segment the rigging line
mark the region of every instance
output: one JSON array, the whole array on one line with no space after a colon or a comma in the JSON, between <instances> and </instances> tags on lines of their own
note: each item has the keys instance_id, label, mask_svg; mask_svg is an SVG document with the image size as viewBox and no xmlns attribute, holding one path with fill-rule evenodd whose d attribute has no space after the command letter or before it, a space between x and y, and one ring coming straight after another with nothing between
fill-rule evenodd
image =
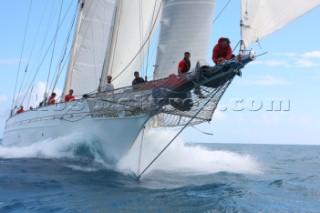
<instances>
[{"instance_id":1,"label":"rigging line","mask_svg":"<svg viewBox=\"0 0 320 213\"><path fill-rule=\"evenodd\" d=\"M95 47L94 34L93 25L92 23L90 27L91 29L92 45L93 52L92 50L92 52L94 69L95 79L96 82L99 82L99 77L97 77L97 69L96 58L95 51ZM91 20L93 20L93 14L92 12ZM98 6L96 6L95 11L97 7Z\"/></svg>"},{"instance_id":2,"label":"rigging line","mask_svg":"<svg viewBox=\"0 0 320 213\"><path fill-rule=\"evenodd\" d=\"M124 69L115 77L114 77L112 81L113 81L123 74L123 73L133 62L136 58L147 43L150 38L152 33L149 33L149 34L146 40L143 44L142 46L137 53ZM160 5L156 18L156 20L159 18L160 10L161 12L161 7ZM152 32L156 24L156 21L153 24L153 25L150 32ZM164 0L162 0L161 3L161 5L163 4Z\"/></svg>"},{"instance_id":3,"label":"rigging line","mask_svg":"<svg viewBox=\"0 0 320 213\"><path fill-rule=\"evenodd\" d=\"M36 31L36 36L35 36L31 51L28 59L28 64L29 64L31 57L33 54L34 48L38 40L39 39L37 39L40 33L39 34L40 28L41 26L44 18L48 3L48 0L46 0L46 1L43 12L41 17L40 22Z\"/></svg>"},{"instance_id":4,"label":"rigging line","mask_svg":"<svg viewBox=\"0 0 320 213\"><path fill-rule=\"evenodd\" d=\"M55 15L54 11L54 7L53 7L50 14L49 19L47 26L47 28L41 48L39 55L38 66L39 66L37 70L36 70L32 79L30 82L29 87L28 86L26 90L29 90L30 88L34 83L35 77L36 77L41 66L45 59L45 58L49 51L51 46L54 39L54 37L52 40L41 62L41 55L44 48L45 43L47 39L49 32L51 24L52 26L51 22L53 18ZM21 102L23 102L25 99L27 94L26 93ZM67 12L69 11L72 4L72 1L67 11ZM58 10L58 7L57 10L55 12L59 11ZM29 82L29 77L28 80L27 82ZM60 27L62 24L61 22L61 24ZM55 35L57 35L56 33ZM64 18L65 20L65 17ZM27 86L27 83L26 84Z\"/></svg>"},{"instance_id":5,"label":"rigging line","mask_svg":"<svg viewBox=\"0 0 320 213\"><path fill-rule=\"evenodd\" d=\"M26 74L28 70L28 63L25 69L22 81L18 92L18 97L21 91L22 86L26 76ZM18 98L17 96L17 100L16 103L18 103L19 96ZM22 104L21 102L20 107Z\"/></svg>"},{"instance_id":6,"label":"rigging line","mask_svg":"<svg viewBox=\"0 0 320 213\"><path fill-rule=\"evenodd\" d=\"M79 33L82 28L88 13L90 12L92 6L94 1L91 1L89 6L86 8L88 8L85 14L81 16L84 18L81 21L79 18L79 22L81 22L76 30L78 29L77 33L78 31ZM85 30L85 33L83 37L82 41L80 45L77 46L82 47L83 43L84 43L85 39L87 36L89 29L89 28ZM80 54L80 51L77 51L74 56L73 59L73 61L76 61ZM86 5L89 3L85 3L84 0L81 5L81 11L82 11L84 6L82 5ZM96 5L95 9L90 13L94 14L96 10L98 5ZM72 70L73 70L75 65L75 63L73 63L71 68L69 69ZM71 47L72 50L77 42L74 42ZM72 79L73 72L71 72L70 77ZM91 24L93 20L91 18L90 22ZM80 16L80 13L79 14ZM77 41L77 38L76 39ZM70 81L71 83L71 80Z\"/></svg>"},{"instance_id":7,"label":"rigging line","mask_svg":"<svg viewBox=\"0 0 320 213\"><path fill-rule=\"evenodd\" d=\"M119 30L119 26L118 27L117 25L116 30L117 30L115 35L112 35L112 37L115 36L115 38L114 47L112 51L111 49L112 53L112 57L110 61L111 62L108 62L110 65L111 66L107 65L112 68L111 69L110 72L108 69L108 71L110 75L112 74L112 70L115 54L116 46L117 46ZM123 2L124 1L120 0L118 4L118 6L116 14L115 21L113 28L115 28L116 24L117 24L116 22L118 22L118 25L119 25L120 21L121 23L120 19L122 12L122 6ZM112 81L113 81L116 79L113 77ZM113 42L113 37L112 40Z\"/></svg>"},{"instance_id":8,"label":"rigging line","mask_svg":"<svg viewBox=\"0 0 320 213\"><path fill-rule=\"evenodd\" d=\"M50 48L53 43L56 36L57 36L57 32L56 32L47 49L42 59L39 64L38 68L37 68L32 80L31 81L29 86L27 90L29 90L34 82L35 79L42 65L43 64L46 57L49 52ZM60 24L59 29L60 29L70 9L72 4L71 3L63 18L61 23Z\"/></svg>"},{"instance_id":9,"label":"rigging line","mask_svg":"<svg viewBox=\"0 0 320 213\"><path fill-rule=\"evenodd\" d=\"M60 56L61 60L57 68L55 76L56 76L56 78L54 82L54 78L51 83L52 93L56 87L62 73L66 65L69 61L68 60L64 60L67 56L70 60L70 56L73 50L73 45L74 45L71 41L71 45L68 53L67 54L68 46L71 36L72 32L76 30L77 27L75 23L77 18L80 5L78 1L77 7L75 9L73 17L69 30L67 39L65 45L63 53L61 57ZM65 62L61 68L61 65L63 61ZM82 3L81 6L82 8Z\"/></svg>"},{"instance_id":10,"label":"rigging line","mask_svg":"<svg viewBox=\"0 0 320 213\"><path fill-rule=\"evenodd\" d=\"M43 12L41 17L40 22L36 31L36 35L33 43L32 48L30 52L30 56L29 54L27 65L29 65L31 58L33 54L34 49L38 40L38 36L40 33L40 28L42 24L44 18L48 3L48 0L46 0L46 1ZM28 80L29 82L29 77L28 77L26 82L21 82L21 88L22 86L26 87L27 85ZM30 70L32 70L31 68Z\"/></svg>"},{"instance_id":11,"label":"rigging line","mask_svg":"<svg viewBox=\"0 0 320 213\"><path fill-rule=\"evenodd\" d=\"M33 90L34 86L34 84L31 89L29 99L27 105L27 109L28 109L30 102Z\"/></svg>"},{"instance_id":12,"label":"rigging line","mask_svg":"<svg viewBox=\"0 0 320 213\"><path fill-rule=\"evenodd\" d=\"M22 58L24 50L26 38L29 22L30 14L32 6L32 0L30 0L29 9L28 13L26 26L24 34L23 43L21 52L19 62L18 69L15 82L15 86L13 96L12 104L11 108L12 110L15 104L15 100L17 85L20 71L21 61L22 63Z\"/></svg>"},{"instance_id":13,"label":"rigging line","mask_svg":"<svg viewBox=\"0 0 320 213\"><path fill-rule=\"evenodd\" d=\"M46 40L47 40L50 27L52 25L51 22L54 16L55 16L54 9L55 9L53 6L48 20L47 27L47 29L46 29L44 38L42 42L42 43L38 56L36 58L38 59L37 62L39 66L41 59L41 57L45 44ZM28 85L28 83L31 77L31 75L29 75L27 82L26 80L26 85ZM33 70L33 68L29 69L32 70ZM32 85L32 81L31 84L29 85Z\"/></svg>"},{"instance_id":14,"label":"rigging line","mask_svg":"<svg viewBox=\"0 0 320 213\"><path fill-rule=\"evenodd\" d=\"M140 46L142 45L143 41L143 26L142 11L142 2L143 1L139 0L139 32ZM143 56L143 50L141 54L139 54L139 55L140 66L138 67L143 68L142 56ZM143 76L143 69L142 70L138 70L140 71L142 76Z\"/></svg>"},{"instance_id":15,"label":"rigging line","mask_svg":"<svg viewBox=\"0 0 320 213\"><path fill-rule=\"evenodd\" d=\"M54 56L56 44L57 38L59 36L55 36L53 47L52 53L50 61L49 70L47 77L46 83L45 96L46 97L48 97L49 87L48 89L50 74L51 74L51 70ZM63 0L61 0L61 2L59 14L57 24L56 30L56 34L58 34L60 22L61 16L63 5Z\"/></svg>"},{"instance_id":16,"label":"rigging line","mask_svg":"<svg viewBox=\"0 0 320 213\"><path fill-rule=\"evenodd\" d=\"M209 132L205 132L197 128L193 125L191 127L200 132L206 135L213 136L214 134Z\"/></svg>"},{"instance_id":17,"label":"rigging line","mask_svg":"<svg viewBox=\"0 0 320 213\"><path fill-rule=\"evenodd\" d=\"M142 133L141 140L139 153L138 168L138 175L140 173L141 161L142 154L142 150L143 146L144 138L145 124L142 131Z\"/></svg>"},{"instance_id":18,"label":"rigging line","mask_svg":"<svg viewBox=\"0 0 320 213\"><path fill-rule=\"evenodd\" d=\"M232 54L236 49L242 42L242 40L240 40L234 48L233 47Z\"/></svg>"},{"instance_id":19,"label":"rigging line","mask_svg":"<svg viewBox=\"0 0 320 213\"><path fill-rule=\"evenodd\" d=\"M212 94L212 95L208 100L197 112L180 130L171 140L162 150L148 165L139 175L137 178L139 181L142 176L150 167L162 154L175 140L183 131L192 121L202 110L214 97L219 90Z\"/></svg>"},{"instance_id":20,"label":"rigging line","mask_svg":"<svg viewBox=\"0 0 320 213\"><path fill-rule=\"evenodd\" d=\"M61 61L60 61L56 74L56 78L54 84L52 80L52 82L50 86L52 87L52 91L54 91L55 88L62 72L63 71L65 66L67 62L67 60L64 60L66 57L69 57L72 51L72 48L70 48L68 53L67 54L68 44L71 38L72 30L75 27L75 23L77 15L78 8L77 6L71 24L71 25L69 29L68 36L66 41L64 50ZM61 68L61 65L63 61L65 62Z\"/></svg>"},{"instance_id":21,"label":"rigging line","mask_svg":"<svg viewBox=\"0 0 320 213\"><path fill-rule=\"evenodd\" d=\"M220 12L217 16L213 21L212 24L215 23L222 14L232 0L229 0Z\"/></svg>"},{"instance_id":22,"label":"rigging line","mask_svg":"<svg viewBox=\"0 0 320 213\"><path fill-rule=\"evenodd\" d=\"M147 58L146 66L145 71L147 77L148 75L149 59L150 52L150 48L151 38L148 42ZM156 8L157 2L157 0L156 1L154 5L152 17L150 24L150 28L152 25L152 21L153 23Z\"/></svg>"}]
</instances>

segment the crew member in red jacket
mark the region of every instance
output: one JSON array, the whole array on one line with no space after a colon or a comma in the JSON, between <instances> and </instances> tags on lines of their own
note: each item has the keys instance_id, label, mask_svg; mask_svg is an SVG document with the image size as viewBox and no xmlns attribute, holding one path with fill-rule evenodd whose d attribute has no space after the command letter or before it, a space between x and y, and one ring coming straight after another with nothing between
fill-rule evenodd
<instances>
[{"instance_id":1,"label":"crew member in red jacket","mask_svg":"<svg viewBox=\"0 0 320 213\"><path fill-rule=\"evenodd\" d=\"M213 49L212 58L213 62L217 65L221 64L226 60L228 60L232 58L232 50L230 46L230 40L227 38L223 38L223 37L219 39L218 42Z\"/></svg>"},{"instance_id":2,"label":"crew member in red jacket","mask_svg":"<svg viewBox=\"0 0 320 213\"><path fill-rule=\"evenodd\" d=\"M24 111L23 106L20 106L20 108L17 112L17 114L23 113Z\"/></svg>"},{"instance_id":3,"label":"crew member in red jacket","mask_svg":"<svg viewBox=\"0 0 320 213\"><path fill-rule=\"evenodd\" d=\"M53 92L50 97L49 100L48 104L51 105L56 103L55 98L56 96L56 94L57 93Z\"/></svg>"},{"instance_id":4,"label":"crew member in red jacket","mask_svg":"<svg viewBox=\"0 0 320 213\"><path fill-rule=\"evenodd\" d=\"M69 94L65 96L65 102L74 101L75 99L75 97L73 95L73 91L71 88L69 91Z\"/></svg>"},{"instance_id":5,"label":"crew member in red jacket","mask_svg":"<svg viewBox=\"0 0 320 213\"><path fill-rule=\"evenodd\" d=\"M179 62L178 69L178 74L180 75L186 73L190 70L191 65L190 58L191 54L189 52L185 52L184 54L184 58Z\"/></svg>"}]
</instances>

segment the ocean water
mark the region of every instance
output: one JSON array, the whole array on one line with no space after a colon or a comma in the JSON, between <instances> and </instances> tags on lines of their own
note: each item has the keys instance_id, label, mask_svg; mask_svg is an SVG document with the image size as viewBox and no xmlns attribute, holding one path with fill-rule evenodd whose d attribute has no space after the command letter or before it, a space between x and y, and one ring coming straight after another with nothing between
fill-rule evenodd
<instances>
[{"instance_id":1,"label":"ocean water","mask_svg":"<svg viewBox=\"0 0 320 213\"><path fill-rule=\"evenodd\" d=\"M93 143L78 135L72 135L63 138L38 142L26 147L6 147L0 146L0 212L177 212L203 212L207 213L220 212L320 212L320 146L260 145L230 144L186 144L180 140L176 141L142 177L140 181L135 178L165 144L166 140L170 135L162 134L160 138L156 138L154 133L150 133L143 145L142 155L139 161L140 144L136 144L128 154L117 163L107 162L102 152L94 147Z\"/></svg>"}]
</instances>

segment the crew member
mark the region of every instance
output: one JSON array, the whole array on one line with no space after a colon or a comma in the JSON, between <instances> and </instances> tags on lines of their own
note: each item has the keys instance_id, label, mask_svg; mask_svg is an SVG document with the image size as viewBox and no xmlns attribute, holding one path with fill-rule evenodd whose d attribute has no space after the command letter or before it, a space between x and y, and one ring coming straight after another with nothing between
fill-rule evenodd
<instances>
[{"instance_id":1,"label":"crew member","mask_svg":"<svg viewBox=\"0 0 320 213\"><path fill-rule=\"evenodd\" d=\"M223 37L218 40L218 45L217 43L213 49L212 58L212 59L215 64L218 65L222 64L225 60L228 60L232 58L232 50L230 46L230 40L227 38L223 38Z\"/></svg>"},{"instance_id":2,"label":"crew member","mask_svg":"<svg viewBox=\"0 0 320 213\"><path fill-rule=\"evenodd\" d=\"M24 112L23 106L20 106L20 108L17 112L17 114L19 114L23 112Z\"/></svg>"},{"instance_id":3,"label":"crew member","mask_svg":"<svg viewBox=\"0 0 320 213\"><path fill-rule=\"evenodd\" d=\"M108 75L107 78L107 82L105 86L104 91L110 91L114 90L114 86L111 82L112 78L112 76Z\"/></svg>"},{"instance_id":4,"label":"crew member","mask_svg":"<svg viewBox=\"0 0 320 213\"><path fill-rule=\"evenodd\" d=\"M56 95L56 93L54 92L52 92L51 96L50 96L48 104L51 105L56 103L55 99Z\"/></svg>"},{"instance_id":5,"label":"crew member","mask_svg":"<svg viewBox=\"0 0 320 213\"><path fill-rule=\"evenodd\" d=\"M65 96L65 102L74 101L75 99L75 97L73 95L73 91L71 88L69 91L69 94Z\"/></svg>"},{"instance_id":6,"label":"crew member","mask_svg":"<svg viewBox=\"0 0 320 213\"><path fill-rule=\"evenodd\" d=\"M191 55L190 52L185 52L184 54L184 58L179 62L178 69L178 74L180 75L186 73L190 70L191 65L190 58Z\"/></svg>"},{"instance_id":7,"label":"crew member","mask_svg":"<svg viewBox=\"0 0 320 213\"><path fill-rule=\"evenodd\" d=\"M132 82L133 89L138 89L140 84L145 83L144 79L139 76L139 72L137 71L134 72L134 77L135 77L133 81Z\"/></svg>"}]
</instances>

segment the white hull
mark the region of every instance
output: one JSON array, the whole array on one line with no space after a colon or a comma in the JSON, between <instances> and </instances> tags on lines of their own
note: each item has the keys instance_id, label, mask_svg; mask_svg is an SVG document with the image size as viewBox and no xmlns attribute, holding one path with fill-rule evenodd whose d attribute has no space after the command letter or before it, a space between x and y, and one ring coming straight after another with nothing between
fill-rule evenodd
<instances>
[{"instance_id":1,"label":"white hull","mask_svg":"<svg viewBox=\"0 0 320 213\"><path fill-rule=\"evenodd\" d=\"M34 111L28 111L11 117L7 120L4 135L3 146L26 146L42 140L51 139L69 135L73 133L82 133L89 136L100 143L102 150L106 157L115 161L128 152L144 125L149 119L149 115L143 115L127 117L92 117L90 111L87 101L84 99L78 101L63 103L39 108Z\"/></svg>"}]
</instances>

